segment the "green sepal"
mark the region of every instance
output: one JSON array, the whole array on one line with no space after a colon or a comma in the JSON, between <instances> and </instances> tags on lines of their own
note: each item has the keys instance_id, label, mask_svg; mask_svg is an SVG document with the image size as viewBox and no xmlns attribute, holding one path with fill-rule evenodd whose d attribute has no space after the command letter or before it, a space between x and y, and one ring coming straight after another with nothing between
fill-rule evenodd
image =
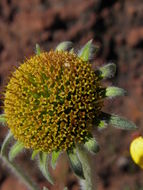
<instances>
[{"instance_id":1,"label":"green sepal","mask_svg":"<svg viewBox=\"0 0 143 190\"><path fill-rule=\"evenodd\" d=\"M56 48L55 50L58 51L68 51L72 49L73 43L69 41L65 41L60 43L59 44Z\"/></svg>"},{"instance_id":2,"label":"green sepal","mask_svg":"<svg viewBox=\"0 0 143 190\"><path fill-rule=\"evenodd\" d=\"M31 160L34 160L36 156L39 152L39 150L33 150L31 157Z\"/></svg>"},{"instance_id":3,"label":"green sepal","mask_svg":"<svg viewBox=\"0 0 143 190\"><path fill-rule=\"evenodd\" d=\"M10 148L10 150L8 156L9 156L9 160L12 161L13 161L13 160L24 148L24 147L23 143L22 143L18 141Z\"/></svg>"},{"instance_id":4,"label":"green sepal","mask_svg":"<svg viewBox=\"0 0 143 190\"><path fill-rule=\"evenodd\" d=\"M95 154L99 152L100 148L98 143L95 138L90 138L84 143L84 147L90 152Z\"/></svg>"},{"instance_id":5,"label":"green sepal","mask_svg":"<svg viewBox=\"0 0 143 190\"><path fill-rule=\"evenodd\" d=\"M79 52L78 55L82 60L86 62L87 61L91 60L94 56L98 49L98 47L92 44L92 40L91 40L87 42L84 46Z\"/></svg>"},{"instance_id":6,"label":"green sepal","mask_svg":"<svg viewBox=\"0 0 143 190\"><path fill-rule=\"evenodd\" d=\"M110 87L107 87L106 89L105 96L108 97L112 97L123 96L127 95L127 93L124 89L116 87L112 87L114 86Z\"/></svg>"},{"instance_id":7,"label":"green sepal","mask_svg":"<svg viewBox=\"0 0 143 190\"><path fill-rule=\"evenodd\" d=\"M73 48L68 52L73 53L74 53L74 48Z\"/></svg>"},{"instance_id":8,"label":"green sepal","mask_svg":"<svg viewBox=\"0 0 143 190\"><path fill-rule=\"evenodd\" d=\"M82 165L77 155L76 150L77 149L72 149L74 150L67 151L67 154L69 159L70 165L76 175L83 179L85 179L84 176Z\"/></svg>"},{"instance_id":9,"label":"green sepal","mask_svg":"<svg viewBox=\"0 0 143 190\"><path fill-rule=\"evenodd\" d=\"M5 124L6 123L6 119L5 114L1 114L0 117L0 123Z\"/></svg>"},{"instance_id":10,"label":"green sepal","mask_svg":"<svg viewBox=\"0 0 143 190\"><path fill-rule=\"evenodd\" d=\"M56 167L57 161L60 155L61 151L54 151L52 152L51 165L54 170Z\"/></svg>"},{"instance_id":11,"label":"green sepal","mask_svg":"<svg viewBox=\"0 0 143 190\"><path fill-rule=\"evenodd\" d=\"M49 159L50 159L48 154L44 152L40 152L39 154L38 165L40 170L46 179L52 184L54 184L53 179L49 171L49 169L48 165Z\"/></svg>"},{"instance_id":12,"label":"green sepal","mask_svg":"<svg viewBox=\"0 0 143 190\"><path fill-rule=\"evenodd\" d=\"M105 121L101 120L98 125L98 129L105 129L105 128L107 125Z\"/></svg>"},{"instance_id":13,"label":"green sepal","mask_svg":"<svg viewBox=\"0 0 143 190\"><path fill-rule=\"evenodd\" d=\"M65 186L64 190L68 190L67 186L66 188Z\"/></svg>"},{"instance_id":14,"label":"green sepal","mask_svg":"<svg viewBox=\"0 0 143 190\"><path fill-rule=\"evenodd\" d=\"M102 79L110 78L114 76L116 72L116 65L113 63L108 63L110 64L106 64L105 66L99 68L96 72L96 74L97 72Z\"/></svg>"},{"instance_id":15,"label":"green sepal","mask_svg":"<svg viewBox=\"0 0 143 190\"><path fill-rule=\"evenodd\" d=\"M116 128L128 130L133 130L137 129L137 127L133 122L129 121L125 118L119 117L121 116L106 114L108 113L102 113L101 115L101 119L105 121L106 123L115 127Z\"/></svg>"},{"instance_id":16,"label":"green sepal","mask_svg":"<svg viewBox=\"0 0 143 190\"><path fill-rule=\"evenodd\" d=\"M9 131L3 142L3 143L1 147L1 154L2 156L6 156L7 149L11 140L13 139L13 136L11 132Z\"/></svg>"},{"instance_id":17,"label":"green sepal","mask_svg":"<svg viewBox=\"0 0 143 190\"><path fill-rule=\"evenodd\" d=\"M36 54L39 55L40 55L41 51L39 44L36 44Z\"/></svg>"}]
</instances>

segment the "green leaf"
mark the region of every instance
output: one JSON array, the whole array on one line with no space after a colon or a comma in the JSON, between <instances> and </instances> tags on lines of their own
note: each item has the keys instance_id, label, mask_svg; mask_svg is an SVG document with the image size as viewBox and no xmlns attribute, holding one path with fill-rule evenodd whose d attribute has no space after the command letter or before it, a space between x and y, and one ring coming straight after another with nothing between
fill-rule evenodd
<instances>
[{"instance_id":1,"label":"green leaf","mask_svg":"<svg viewBox=\"0 0 143 190\"><path fill-rule=\"evenodd\" d=\"M108 97L112 97L123 96L127 95L127 93L124 89L116 87L107 87L106 90L105 94L107 98Z\"/></svg>"},{"instance_id":2,"label":"green leaf","mask_svg":"<svg viewBox=\"0 0 143 190\"><path fill-rule=\"evenodd\" d=\"M105 79L106 78L110 78L114 76L116 72L116 65L114 63L110 63L104 66L99 68L100 69L96 71L99 75L101 78Z\"/></svg>"},{"instance_id":3,"label":"green leaf","mask_svg":"<svg viewBox=\"0 0 143 190\"><path fill-rule=\"evenodd\" d=\"M1 114L0 117L0 123L5 124L6 122L5 114Z\"/></svg>"},{"instance_id":4,"label":"green leaf","mask_svg":"<svg viewBox=\"0 0 143 190\"><path fill-rule=\"evenodd\" d=\"M12 161L13 161L13 160L24 148L24 147L23 143L22 143L18 141L10 148L9 156L9 160Z\"/></svg>"},{"instance_id":5,"label":"green leaf","mask_svg":"<svg viewBox=\"0 0 143 190\"><path fill-rule=\"evenodd\" d=\"M87 42L83 48L79 51L78 55L82 60L86 62L87 61L91 60L94 56L98 49L98 47L92 44L92 40L91 40Z\"/></svg>"},{"instance_id":6,"label":"green leaf","mask_svg":"<svg viewBox=\"0 0 143 190\"><path fill-rule=\"evenodd\" d=\"M62 151L53 151L52 154L51 165L53 169L55 169L57 162L58 159L61 152Z\"/></svg>"},{"instance_id":7,"label":"green leaf","mask_svg":"<svg viewBox=\"0 0 143 190\"><path fill-rule=\"evenodd\" d=\"M33 150L31 157L32 160L34 160L36 156L39 152L39 150Z\"/></svg>"},{"instance_id":8,"label":"green leaf","mask_svg":"<svg viewBox=\"0 0 143 190\"><path fill-rule=\"evenodd\" d=\"M116 115L111 115L106 113L102 113L101 116L102 119L105 120L106 123L111 125L117 128L122 129L129 130L133 130L137 129L137 126L132 122L127 120L127 119L120 117Z\"/></svg>"},{"instance_id":9,"label":"green leaf","mask_svg":"<svg viewBox=\"0 0 143 190\"><path fill-rule=\"evenodd\" d=\"M98 143L97 142L95 138L89 138L88 141L85 142L84 147L90 152L95 154L99 152L100 148Z\"/></svg>"},{"instance_id":10,"label":"green leaf","mask_svg":"<svg viewBox=\"0 0 143 190\"><path fill-rule=\"evenodd\" d=\"M71 151L67 151L68 156L71 167L76 175L83 179L84 179L84 175L82 165L76 153L76 150L74 149Z\"/></svg>"},{"instance_id":11,"label":"green leaf","mask_svg":"<svg viewBox=\"0 0 143 190\"><path fill-rule=\"evenodd\" d=\"M71 49L72 49L73 43L69 41L66 41L62 42L57 46L55 50L58 51L67 51Z\"/></svg>"},{"instance_id":12,"label":"green leaf","mask_svg":"<svg viewBox=\"0 0 143 190\"><path fill-rule=\"evenodd\" d=\"M54 184L53 179L49 171L48 165L49 159L49 155L47 153L41 152L39 154L38 165L40 170L46 179L52 184Z\"/></svg>"},{"instance_id":13,"label":"green leaf","mask_svg":"<svg viewBox=\"0 0 143 190\"><path fill-rule=\"evenodd\" d=\"M68 190L67 186L66 188L65 186L64 190Z\"/></svg>"},{"instance_id":14,"label":"green leaf","mask_svg":"<svg viewBox=\"0 0 143 190\"><path fill-rule=\"evenodd\" d=\"M13 136L11 132L9 131L3 142L1 149L1 154L2 156L6 156L6 152L10 142L12 140Z\"/></svg>"},{"instance_id":15,"label":"green leaf","mask_svg":"<svg viewBox=\"0 0 143 190\"><path fill-rule=\"evenodd\" d=\"M39 55L40 55L41 52L39 44L36 44L36 54Z\"/></svg>"}]
</instances>

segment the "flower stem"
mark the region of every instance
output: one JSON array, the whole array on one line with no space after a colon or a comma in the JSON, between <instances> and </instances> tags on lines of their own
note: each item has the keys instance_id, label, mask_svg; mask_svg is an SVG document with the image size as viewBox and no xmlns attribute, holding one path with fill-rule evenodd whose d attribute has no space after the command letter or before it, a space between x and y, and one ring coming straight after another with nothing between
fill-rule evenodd
<instances>
[{"instance_id":1,"label":"flower stem","mask_svg":"<svg viewBox=\"0 0 143 190\"><path fill-rule=\"evenodd\" d=\"M16 176L27 186L29 190L40 190L36 184L32 181L30 177L26 175L20 167L13 162L11 162L8 158L7 153L7 149L11 140L12 140L13 136L10 131L9 131L2 145L0 153L0 158L3 160L7 167L9 167Z\"/></svg>"},{"instance_id":2,"label":"flower stem","mask_svg":"<svg viewBox=\"0 0 143 190\"><path fill-rule=\"evenodd\" d=\"M97 190L96 179L96 177L93 160L93 156L82 146L78 145L77 148L78 155L82 165L84 174L85 180L81 180L81 186L82 190Z\"/></svg>"},{"instance_id":3,"label":"flower stem","mask_svg":"<svg viewBox=\"0 0 143 190\"><path fill-rule=\"evenodd\" d=\"M0 156L6 165L7 166L11 169L14 174L27 186L29 190L40 190L37 186L30 178L30 177L23 173L22 169L19 167L14 163L9 161L7 157L5 156L1 156L0 154Z\"/></svg>"}]
</instances>

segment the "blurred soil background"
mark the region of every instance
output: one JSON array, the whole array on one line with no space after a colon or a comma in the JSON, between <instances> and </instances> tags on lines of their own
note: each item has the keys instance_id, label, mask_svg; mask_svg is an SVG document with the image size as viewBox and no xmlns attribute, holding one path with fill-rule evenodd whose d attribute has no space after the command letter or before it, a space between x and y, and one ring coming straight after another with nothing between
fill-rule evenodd
<instances>
[{"instance_id":1,"label":"blurred soil background","mask_svg":"<svg viewBox=\"0 0 143 190\"><path fill-rule=\"evenodd\" d=\"M101 47L94 61L94 66L101 65L109 62L113 62L117 64L117 72L115 78L106 82L109 85L117 85L128 91L128 96L123 98L112 99L105 103L105 111L112 112L128 118L134 122L139 128L137 132L143 133L143 42L143 0L50 0L0 0L0 85L1 93L7 83L10 74L14 66L18 66L25 58L34 54L35 48L35 44L38 42L43 50L48 50L55 47L58 43L65 40L69 40L74 42L77 50L91 38ZM95 157L95 169L97 173L98 190L143 190L143 171L132 162L129 153L129 145L136 132L131 132L118 130L109 126L107 129L100 131L95 135L101 147L101 152ZM63 190L64 184L71 190L80 190L77 179L73 174L70 169L65 155L62 156L56 169L53 173L57 181L55 186L53 187L44 179L38 170L36 165L30 159L30 152L26 151L16 159L23 166L27 173L32 175L35 181L40 185L45 185L51 190ZM6 166L0 160L0 190L28 190L17 180ZM0 126L0 146L8 129ZM2 96L1 97L0 104L3 105Z\"/></svg>"}]
</instances>

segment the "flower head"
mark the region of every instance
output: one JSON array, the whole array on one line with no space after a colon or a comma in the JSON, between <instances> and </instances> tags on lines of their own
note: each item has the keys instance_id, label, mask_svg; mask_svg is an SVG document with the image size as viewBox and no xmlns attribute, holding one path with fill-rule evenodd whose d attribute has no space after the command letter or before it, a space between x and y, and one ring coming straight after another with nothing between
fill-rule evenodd
<instances>
[{"instance_id":1,"label":"flower head","mask_svg":"<svg viewBox=\"0 0 143 190\"><path fill-rule=\"evenodd\" d=\"M76 152L77 152L79 145L90 152L95 153L99 150L99 146L92 133L93 129L103 128L106 124L110 124L122 129L135 129L136 127L133 123L116 115L108 114L101 111L104 103L105 98L125 95L126 93L123 89L116 87L104 87L102 83L102 79L110 78L115 74L116 68L115 64L111 63L108 64L99 68L95 71L92 69L91 60L96 51L96 46L92 44L92 39L76 54L71 48L72 42L63 42L58 45L55 51L41 52L39 46L36 46L37 54L26 60L17 69L12 75L6 89L4 103L4 114L0 115L0 122L6 123L10 129L10 134L6 139L8 142L11 137L11 132L17 141L15 145L11 149L9 155L12 160L24 147L33 149L32 159L37 153L39 156L39 166L44 175L51 181L50 175L45 172L47 172L46 163L50 152L52 155L51 165L54 168L61 151L66 151L68 155L71 165L75 173L82 178L84 177L82 165Z\"/></svg>"},{"instance_id":2,"label":"flower head","mask_svg":"<svg viewBox=\"0 0 143 190\"><path fill-rule=\"evenodd\" d=\"M91 130L93 125L98 118L103 104L104 89L101 84L101 81L97 75L93 71L89 62L84 62L83 60L73 53L61 51L50 51L48 52L44 52L39 55L36 55L24 62L13 74L7 86L4 103L8 126L11 130L15 138L22 142L28 148L36 149L47 152L50 152L54 150L66 150L71 147L75 146L76 143L85 142L88 137L91 136Z\"/></svg>"}]
</instances>

